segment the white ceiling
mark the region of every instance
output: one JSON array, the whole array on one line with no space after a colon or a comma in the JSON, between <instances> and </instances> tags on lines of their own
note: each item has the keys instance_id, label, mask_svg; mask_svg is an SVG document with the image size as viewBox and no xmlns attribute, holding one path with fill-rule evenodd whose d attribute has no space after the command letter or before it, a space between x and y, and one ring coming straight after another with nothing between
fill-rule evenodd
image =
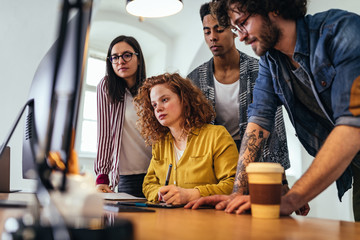
<instances>
[{"instance_id":1,"label":"white ceiling","mask_svg":"<svg viewBox=\"0 0 360 240\"><path fill-rule=\"evenodd\" d=\"M138 17L128 14L125 9L126 0L94 0L94 6L93 17L91 25L90 36L90 49L99 53L106 53L109 44L117 35L130 35L135 37L139 42L144 52L148 55L154 54L159 48L162 48L170 42L175 41L179 35L186 32L195 25L197 25L201 28L201 23L199 13L200 6L209 0L183 0L184 7L179 13L172 16L161 18L146 18L141 22Z\"/></svg>"},{"instance_id":2,"label":"white ceiling","mask_svg":"<svg viewBox=\"0 0 360 240\"><path fill-rule=\"evenodd\" d=\"M203 41L202 25L200 20L199 9L202 4L212 0L183 0L184 7L182 11L172 16L161 18L147 18L141 22L138 17L132 16L125 11L126 0L94 0L94 5L93 18L91 23L89 51L91 55L96 55L100 57L105 58L108 46L112 40L119 35L128 35L133 36L139 41L146 59L147 65L156 64L170 65L175 69L180 69L185 72L189 71L191 67L189 63L186 62L189 58L191 62L198 49L206 47ZM360 13L360 1L356 0L344 0L340 2L337 0L310 0L308 3L308 13L313 13L331 8L341 8ZM254 56L251 48L236 40L236 44L238 49L250 55ZM173 63L168 64L169 59L168 50L173 54ZM173 46L181 46L182 52L174 52ZM152 59L150 58L157 55L158 59ZM179 56L180 53L187 54L186 56ZM188 49L190 44L192 45L190 50ZM210 55L203 57L208 59ZM200 58L199 62L205 61ZM152 69L153 65L148 68ZM165 61L165 64L160 61Z\"/></svg>"}]
</instances>

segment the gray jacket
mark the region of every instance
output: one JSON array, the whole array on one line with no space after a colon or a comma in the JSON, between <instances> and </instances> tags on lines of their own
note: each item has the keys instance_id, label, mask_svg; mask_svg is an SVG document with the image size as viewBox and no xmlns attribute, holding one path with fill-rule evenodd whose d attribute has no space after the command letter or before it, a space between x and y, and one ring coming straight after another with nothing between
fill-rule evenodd
<instances>
[{"instance_id":1,"label":"gray jacket","mask_svg":"<svg viewBox=\"0 0 360 240\"><path fill-rule=\"evenodd\" d=\"M243 136L247 125L248 116L247 111L249 105L252 101L252 94L256 79L258 75L258 60L245 54L245 53L240 52L240 89L239 93L240 109L239 108L240 116L240 120L239 124L240 130L240 140ZM283 122L282 108L278 107L275 119L275 125L272 130L270 136L265 144L262 159L265 162L276 162L281 164L287 170L290 166L284 121ZM213 76L214 63L213 57L209 61L204 63L192 71L187 77L191 79L202 91L208 100L209 99L212 103L215 110L215 92Z\"/></svg>"}]
</instances>

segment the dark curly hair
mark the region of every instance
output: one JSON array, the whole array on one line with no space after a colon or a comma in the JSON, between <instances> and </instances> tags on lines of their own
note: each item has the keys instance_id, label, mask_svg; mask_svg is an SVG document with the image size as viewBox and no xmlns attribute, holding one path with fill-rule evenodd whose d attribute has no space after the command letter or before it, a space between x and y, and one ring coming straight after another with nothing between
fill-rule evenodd
<instances>
[{"instance_id":1,"label":"dark curly hair","mask_svg":"<svg viewBox=\"0 0 360 240\"><path fill-rule=\"evenodd\" d=\"M274 12L283 17L284 19L295 20L302 17L306 15L307 9L307 0L212 0L213 4L211 8L212 13L217 16L219 24L226 27L230 25L230 21L228 15L228 11L233 3L238 3L238 10L241 12L245 12L251 15L257 14L263 16L267 17L269 12Z\"/></svg>"},{"instance_id":2,"label":"dark curly hair","mask_svg":"<svg viewBox=\"0 0 360 240\"><path fill-rule=\"evenodd\" d=\"M117 43L121 42L125 42L131 46L137 54L138 62L138 66L136 78L136 82L133 88L129 89L133 96L135 95L139 87L142 83L146 77L145 64L144 57L140 46L137 40L134 37L122 35L117 37L111 42L107 52L106 71L106 79L107 93L109 98L112 103L123 102L124 98L125 91L127 87L126 81L122 78L117 75L116 74L113 69L112 64L109 59L112 49Z\"/></svg>"},{"instance_id":3,"label":"dark curly hair","mask_svg":"<svg viewBox=\"0 0 360 240\"><path fill-rule=\"evenodd\" d=\"M198 128L207 123L210 123L215 117L215 113L210 103L203 94L200 89L193 84L189 79L182 78L179 74L176 73L172 74L166 73L161 75L148 78L144 81L143 85L139 88L138 93L134 99L135 106L139 117L137 124L141 134L147 144L151 145L164 137L169 132L169 128L161 125L155 117L154 109L151 103L150 94L151 90L155 85L162 84L166 84L170 90L178 95L183 108L182 112L184 119L183 126L185 134L188 134L192 128Z\"/></svg>"},{"instance_id":4,"label":"dark curly hair","mask_svg":"<svg viewBox=\"0 0 360 240\"><path fill-rule=\"evenodd\" d=\"M202 22L203 22L204 17L207 15L211 14L211 6L210 4L212 3L203 3L205 4L201 5L199 13L200 13L200 17Z\"/></svg>"}]
</instances>

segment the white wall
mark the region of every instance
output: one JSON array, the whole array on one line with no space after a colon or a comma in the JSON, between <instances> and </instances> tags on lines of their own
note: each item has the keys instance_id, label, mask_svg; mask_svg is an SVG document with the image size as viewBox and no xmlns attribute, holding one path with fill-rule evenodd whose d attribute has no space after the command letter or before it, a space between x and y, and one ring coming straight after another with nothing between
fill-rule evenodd
<instances>
[{"instance_id":1,"label":"white wall","mask_svg":"<svg viewBox=\"0 0 360 240\"><path fill-rule=\"evenodd\" d=\"M21 108L26 102L30 85L37 67L40 61L54 41L55 32L57 28L58 1L38 0L34 1L18 0L11 1L1 0L0 17L0 50L1 54L0 61L1 70L0 85L0 110L1 114L0 123L0 141L3 141ZM9 144L11 148L11 188L18 189L31 190L34 186L34 182L22 180L21 166L23 129L24 121L22 120L16 130Z\"/></svg>"}]
</instances>

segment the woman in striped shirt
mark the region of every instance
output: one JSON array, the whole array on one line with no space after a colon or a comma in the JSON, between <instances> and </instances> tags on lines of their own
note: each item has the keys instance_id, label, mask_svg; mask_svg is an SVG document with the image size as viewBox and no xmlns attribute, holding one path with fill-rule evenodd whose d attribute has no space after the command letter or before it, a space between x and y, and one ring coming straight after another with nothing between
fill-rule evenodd
<instances>
[{"instance_id":1,"label":"woman in striped shirt","mask_svg":"<svg viewBox=\"0 0 360 240\"><path fill-rule=\"evenodd\" d=\"M144 57L139 44L133 37L123 35L114 39L110 44L107 55L106 68L106 75L100 82L97 87L97 100L98 148L97 157L95 161L94 168L97 177L96 181L97 189L102 192L113 192L118 185L118 192L125 192L132 195L142 197L142 183L151 158L151 148L145 146L144 141L136 127L136 122L138 118L133 103L133 98L146 77Z\"/></svg>"}]
</instances>

